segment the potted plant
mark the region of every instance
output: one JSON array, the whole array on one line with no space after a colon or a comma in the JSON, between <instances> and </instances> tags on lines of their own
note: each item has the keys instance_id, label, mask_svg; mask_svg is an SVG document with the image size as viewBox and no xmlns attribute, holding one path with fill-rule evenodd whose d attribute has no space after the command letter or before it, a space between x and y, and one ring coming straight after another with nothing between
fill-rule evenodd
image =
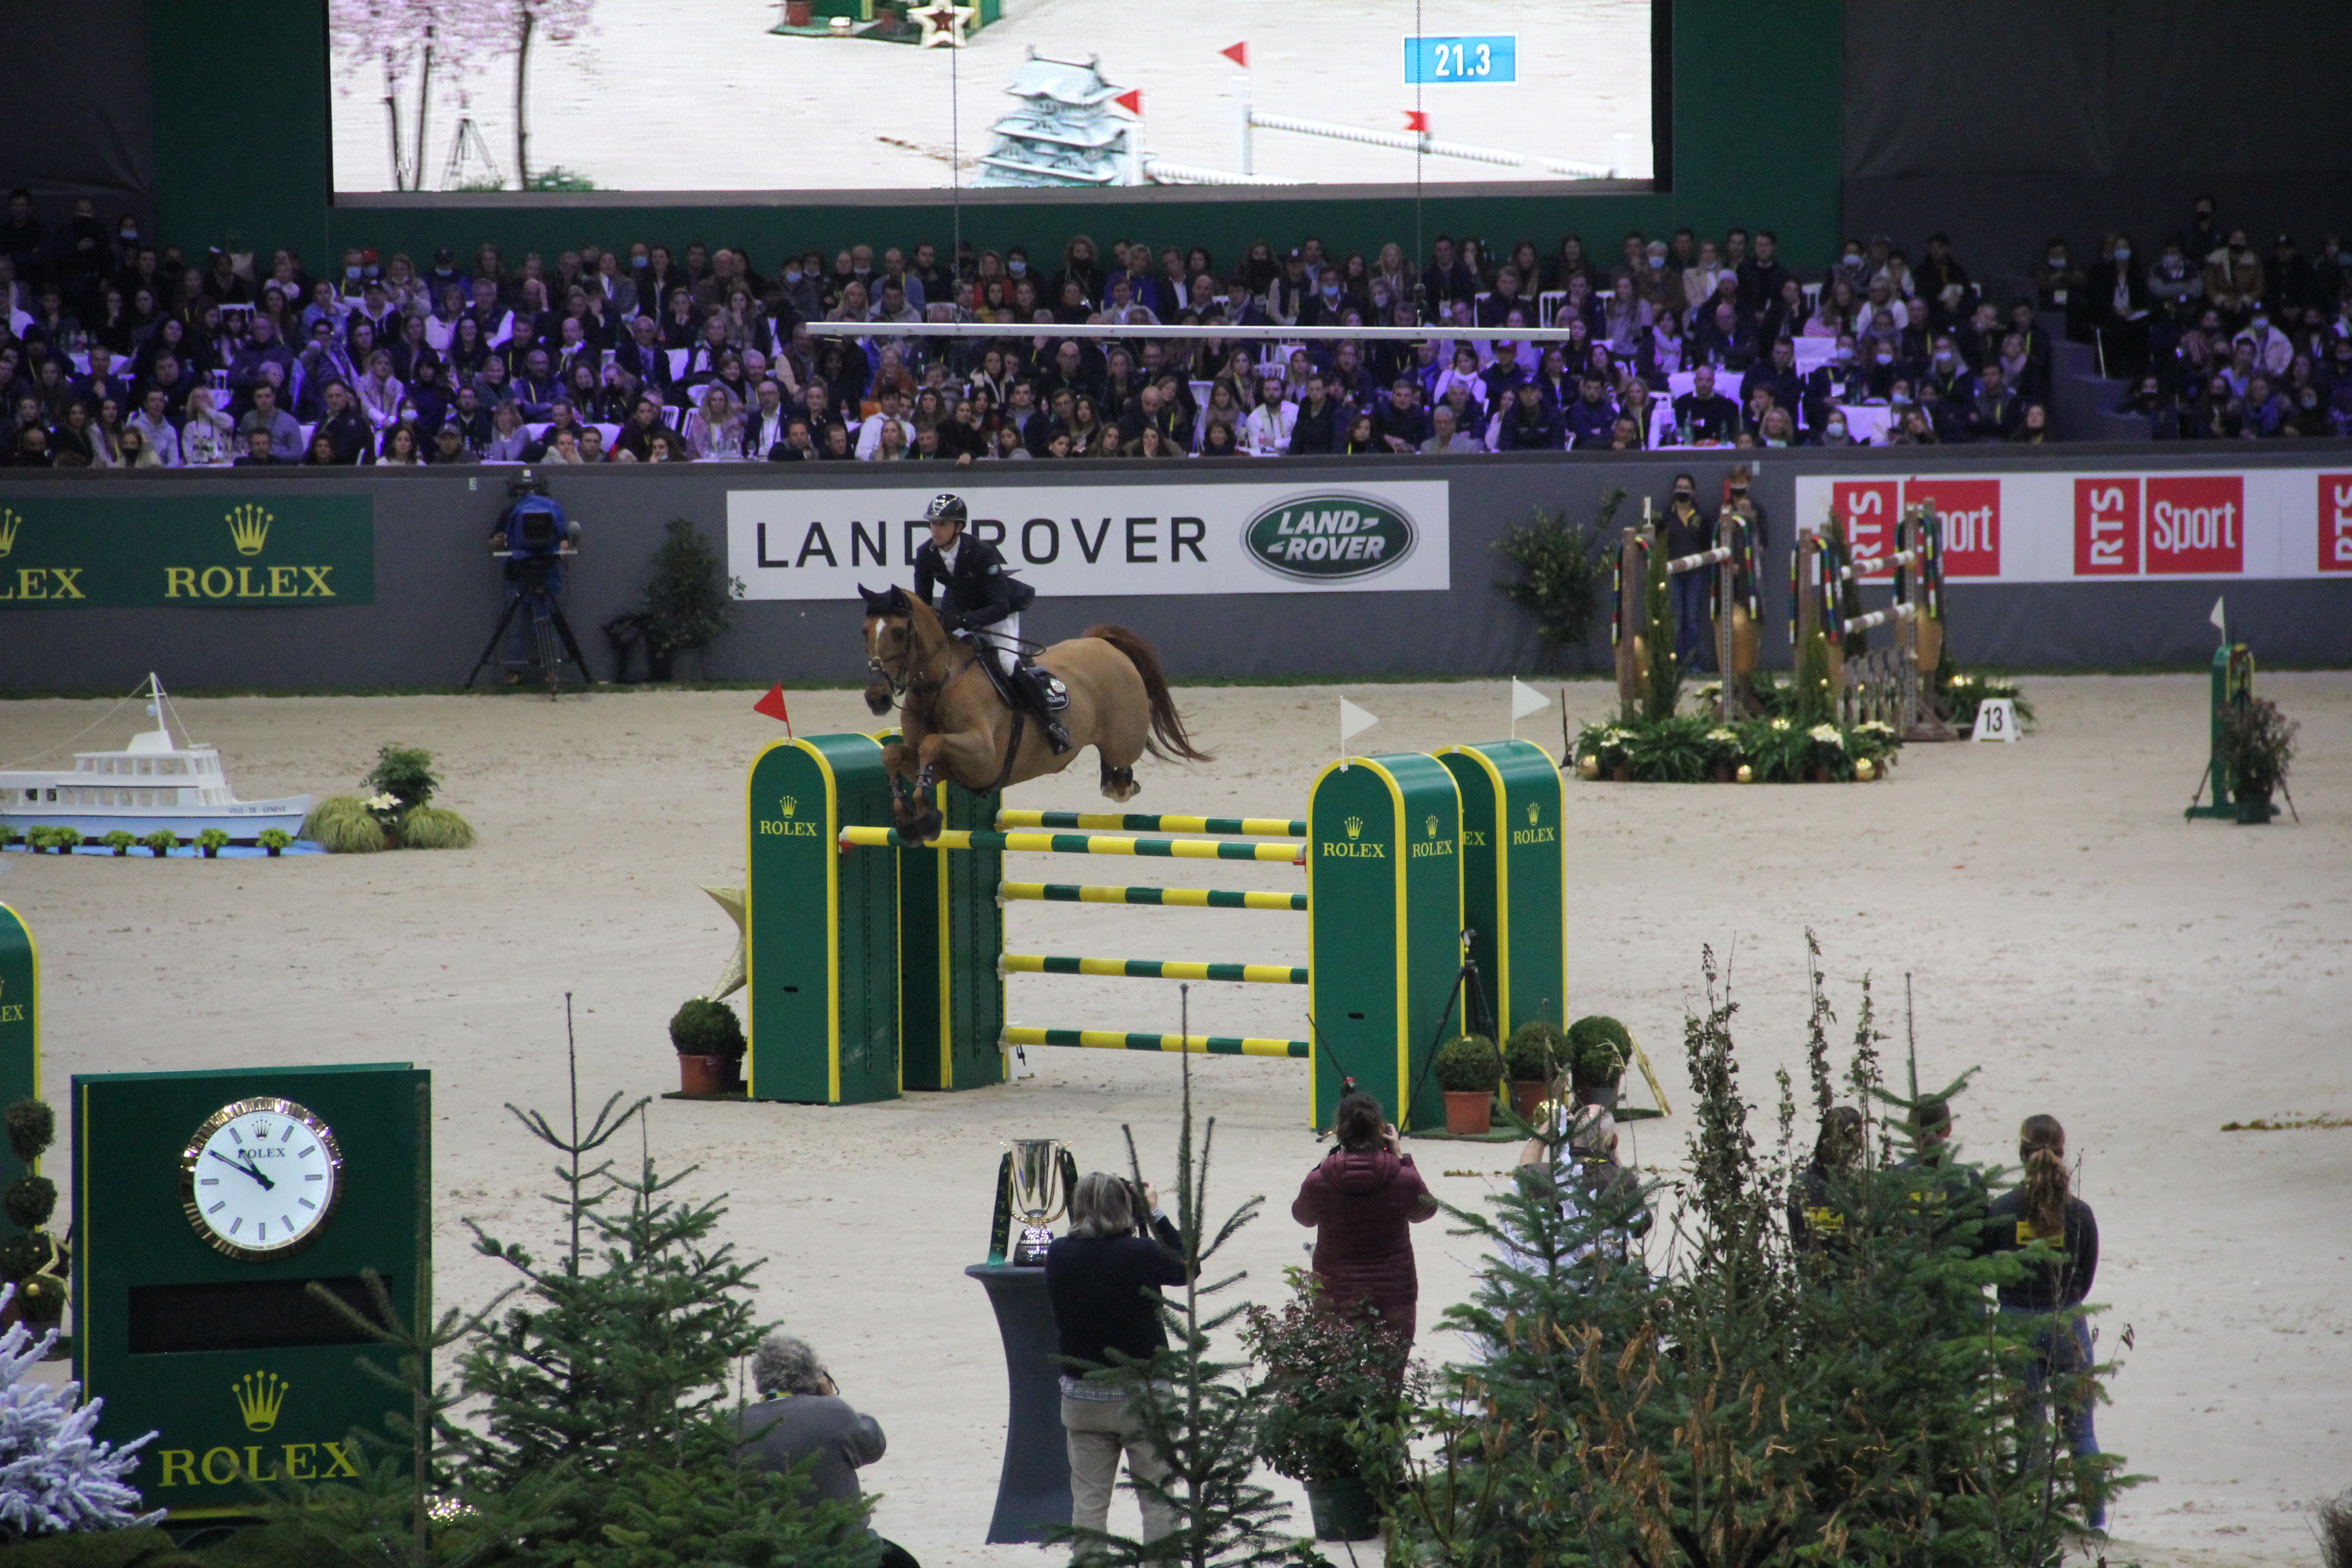
<instances>
[{"instance_id":1,"label":"potted plant","mask_svg":"<svg viewBox=\"0 0 2352 1568\"><path fill-rule=\"evenodd\" d=\"M1379 1534L1380 1512L1353 1434L1381 1411L1396 1406L1411 1344L1362 1300L1342 1304L1327 1300L1314 1277L1296 1268L1288 1270L1295 1294L1280 1310L1251 1305L1243 1331L1244 1342L1266 1375L1251 1393L1260 1416L1256 1438L1258 1456L1275 1471L1302 1483L1307 1495L1318 1541L1370 1541Z\"/></svg>"},{"instance_id":2,"label":"potted plant","mask_svg":"<svg viewBox=\"0 0 2352 1568\"><path fill-rule=\"evenodd\" d=\"M47 842L56 853L61 856L70 855L83 841L83 837L78 829L63 826L36 830L37 834L46 831Z\"/></svg>"},{"instance_id":3,"label":"potted plant","mask_svg":"<svg viewBox=\"0 0 2352 1568\"><path fill-rule=\"evenodd\" d=\"M136 842L136 837L126 830L118 828L108 832L103 837L102 843L112 851L116 858L124 858Z\"/></svg>"},{"instance_id":4,"label":"potted plant","mask_svg":"<svg viewBox=\"0 0 2352 1568\"><path fill-rule=\"evenodd\" d=\"M1510 1037L1505 1053L1514 1110L1523 1121L1534 1121L1545 1101L1551 1097L1554 1086L1568 1061L1566 1040L1561 1031L1548 1020L1535 1019L1520 1026Z\"/></svg>"},{"instance_id":5,"label":"potted plant","mask_svg":"<svg viewBox=\"0 0 2352 1568\"><path fill-rule=\"evenodd\" d=\"M1580 1018L1570 1026L1567 1037L1573 1082L1578 1104L1598 1104L1613 1110L1616 1105L1620 1080L1633 1050L1631 1034L1615 1018L1595 1015Z\"/></svg>"},{"instance_id":6,"label":"potted plant","mask_svg":"<svg viewBox=\"0 0 2352 1568\"><path fill-rule=\"evenodd\" d=\"M2237 821L2242 825L2264 825L2276 815L2271 797L2284 784L2294 754L2298 724L2286 719L2271 700L2251 696L2226 708L2222 721L2222 754L2237 805Z\"/></svg>"},{"instance_id":7,"label":"potted plant","mask_svg":"<svg viewBox=\"0 0 2352 1568\"><path fill-rule=\"evenodd\" d=\"M257 837L257 843L269 858L278 858L284 849L290 847L295 841L292 836L280 829L272 828L264 830Z\"/></svg>"},{"instance_id":8,"label":"potted plant","mask_svg":"<svg viewBox=\"0 0 2352 1568\"><path fill-rule=\"evenodd\" d=\"M1504 1064L1493 1042L1483 1037L1464 1035L1441 1047L1433 1062L1433 1069L1445 1100L1447 1131L1454 1134L1483 1134L1490 1131L1493 1103Z\"/></svg>"},{"instance_id":9,"label":"potted plant","mask_svg":"<svg viewBox=\"0 0 2352 1568\"><path fill-rule=\"evenodd\" d=\"M58 1194L54 1182L32 1171L55 1139L54 1110L43 1100L26 1099L10 1105L5 1112L5 1131L12 1153L27 1173L8 1186L0 1204L19 1232L0 1244L0 1278L17 1287L0 1320L0 1330L22 1321L36 1331L60 1321L67 1303L68 1255L45 1228L55 1209Z\"/></svg>"},{"instance_id":10,"label":"potted plant","mask_svg":"<svg viewBox=\"0 0 2352 1568\"><path fill-rule=\"evenodd\" d=\"M665 538L653 555L650 579L644 592L643 611L649 679L659 682L672 679L674 656L681 651L703 649L732 626L744 588L740 580L727 575L721 556L688 519L674 519L666 525ZM896 11L883 10L880 31L887 33L904 23Z\"/></svg>"},{"instance_id":11,"label":"potted plant","mask_svg":"<svg viewBox=\"0 0 2352 1568\"><path fill-rule=\"evenodd\" d=\"M179 842L175 835L169 829L158 829L148 834L138 841L141 845L150 849L153 858L164 858Z\"/></svg>"},{"instance_id":12,"label":"potted plant","mask_svg":"<svg viewBox=\"0 0 2352 1568\"><path fill-rule=\"evenodd\" d=\"M668 1026L671 1040L678 1056L682 1092L689 1096L723 1094L740 1087L739 1068L748 1045L735 1011L721 1003L699 996L685 1002L673 1016Z\"/></svg>"},{"instance_id":13,"label":"potted plant","mask_svg":"<svg viewBox=\"0 0 2352 1568\"><path fill-rule=\"evenodd\" d=\"M196 841L204 858L214 858L218 857L219 850L231 843L231 837L226 830L216 827L209 827L200 831Z\"/></svg>"},{"instance_id":14,"label":"potted plant","mask_svg":"<svg viewBox=\"0 0 2352 1568\"><path fill-rule=\"evenodd\" d=\"M15 828L0 824L0 851L4 851L17 843L22 837Z\"/></svg>"}]
</instances>

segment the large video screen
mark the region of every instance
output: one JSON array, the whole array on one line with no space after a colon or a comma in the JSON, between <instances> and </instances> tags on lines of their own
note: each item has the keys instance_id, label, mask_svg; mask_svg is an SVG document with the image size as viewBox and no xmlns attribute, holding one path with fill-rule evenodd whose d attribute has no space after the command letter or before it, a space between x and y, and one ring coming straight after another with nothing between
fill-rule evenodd
<instances>
[{"instance_id":1,"label":"large video screen","mask_svg":"<svg viewBox=\"0 0 2352 1568\"><path fill-rule=\"evenodd\" d=\"M1205 195L1232 185L1535 185L1653 177L1653 0L1560 0L1538 9L1449 0L330 0L334 179L339 193L608 189L625 192L1054 190L1190 186Z\"/></svg>"}]
</instances>

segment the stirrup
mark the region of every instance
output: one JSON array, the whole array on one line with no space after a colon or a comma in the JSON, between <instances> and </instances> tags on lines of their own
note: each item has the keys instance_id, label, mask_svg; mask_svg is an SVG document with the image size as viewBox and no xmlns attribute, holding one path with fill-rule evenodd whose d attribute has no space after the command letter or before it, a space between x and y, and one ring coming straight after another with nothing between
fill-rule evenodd
<instances>
[{"instance_id":1,"label":"stirrup","mask_svg":"<svg viewBox=\"0 0 2352 1568\"><path fill-rule=\"evenodd\" d=\"M1047 717L1042 722L1052 753L1061 755L1068 753L1073 748L1066 728L1056 719Z\"/></svg>"}]
</instances>

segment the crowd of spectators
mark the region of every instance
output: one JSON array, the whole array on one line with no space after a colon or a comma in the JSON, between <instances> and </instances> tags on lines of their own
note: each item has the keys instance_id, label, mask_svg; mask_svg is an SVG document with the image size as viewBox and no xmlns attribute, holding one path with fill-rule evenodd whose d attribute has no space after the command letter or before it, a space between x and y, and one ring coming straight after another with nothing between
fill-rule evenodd
<instances>
[{"instance_id":1,"label":"crowd of spectators","mask_svg":"<svg viewBox=\"0 0 2352 1568\"><path fill-rule=\"evenodd\" d=\"M1311 237L1284 253L1264 240L1222 268L1207 249L1074 237L1045 265L1023 249L854 248L788 257L765 272L745 249L641 243L510 259L491 245L428 258L352 248L317 276L294 250L185 258L122 219L110 230L87 203L51 234L16 191L0 230L0 461L17 468L759 460L986 461L1121 456L1213 458L2051 440L2052 311L2137 382L2130 404L2172 437L2342 435L2352 429L2352 291L2336 237L2308 262L2284 236L2261 258L2200 199L2191 224L2147 267L2117 235L2085 272L2053 241L2032 293L1994 298L1936 234L1915 263L1888 239L1853 240L1815 278L1792 270L1769 231L1626 236L1606 258L1570 234L1549 255L1440 235L1418 267L1395 245L1340 257ZM1101 338L1098 324L1234 327L1231 339ZM1282 340L1287 328L1370 326L1412 328L1412 338ZM975 323L1002 331L940 339L892 331L925 321ZM870 331L820 337L812 322L852 322ZM1541 325L1565 340L1518 341L1508 331Z\"/></svg>"}]
</instances>

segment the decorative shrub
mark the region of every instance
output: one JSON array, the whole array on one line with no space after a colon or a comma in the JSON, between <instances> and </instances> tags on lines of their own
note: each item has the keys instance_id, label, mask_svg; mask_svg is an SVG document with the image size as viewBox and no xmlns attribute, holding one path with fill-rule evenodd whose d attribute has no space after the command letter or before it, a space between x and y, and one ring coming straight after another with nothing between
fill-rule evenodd
<instances>
[{"instance_id":1,"label":"decorative shrub","mask_svg":"<svg viewBox=\"0 0 2352 1568\"><path fill-rule=\"evenodd\" d=\"M1971 675L1961 671L1953 660L1948 644L1933 678L1933 694L1948 722L1959 730L1973 730L1979 708L1986 700L2007 699L2012 703L2021 730L2032 728L2035 712L2016 685L1997 675Z\"/></svg>"},{"instance_id":2,"label":"decorative shrub","mask_svg":"<svg viewBox=\"0 0 2352 1568\"><path fill-rule=\"evenodd\" d=\"M1514 530L1494 546L1521 569L1520 581L1499 584L1506 597L1535 612L1539 637L1563 650L1581 646L1590 631L1603 575L1602 545L1611 532L1614 514L1627 494L1622 487L1610 487L1601 498L1597 527L1590 528L1569 522L1562 515L1536 509L1531 524Z\"/></svg>"},{"instance_id":3,"label":"decorative shrub","mask_svg":"<svg viewBox=\"0 0 2352 1568\"><path fill-rule=\"evenodd\" d=\"M452 849L472 847L475 842L475 832L461 816L448 809L419 805L408 811L400 826L400 839L403 847L415 849Z\"/></svg>"},{"instance_id":4,"label":"decorative shrub","mask_svg":"<svg viewBox=\"0 0 2352 1568\"><path fill-rule=\"evenodd\" d=\"M137 841L135 837L126 830L118 828L105 834L101 842L113 852L117 858L125 857Z\"/></svg>"},{"instance_id":5,"label":"decorative shrub","mask_svg":"<svg viewBox=\"0 0 2352 1568\"><path fill-rule=\"evenodd\" d=\"M355 795L334 795L317 803L303 825L300 836L319 844L330 853L373 853L388 847L383 827L365 800Z\"/></svg>"},{"instance_id":6,"label":"decorative shrub","mask_svg":"<svg viewBox=\"0 0 2352 1568\"><path fill-rule=\"evenodd\" d=\"M643 605L652 673L656 679L667 679L667 664L674 652L704 647L732 626L744 589L740 580L727 576L719 552L699 533L692 521L680 518L667 522L664 538L654 553Z\"/></svg>"},{"instance_id":7,"label":"decorative shrub","mask_svg":"<svg viewBox=\"0 0 2352 1568\"><path fill-rule=\"evenodd\" d=\"M431 771L432 754L425 750L387 743L380 748L378 763L362 781L380 794L390 795L396 799L403 813L428 804L441 783Z\"/></svg>"},{"instance_id":8,"label":"decorative shrub","mask_svg":"<svg viewBox=\"0 0 2352 1568\"><path fill-rule=\"evenodd\" d=\"M281 851L292 846L295 841L293 837L280 829L272 828L264 830L257 836L257 842L271 858L278 857Z\"/></svg>"},{"instance_id":9,"label":"decorative shrub","mask_svg":"<svg viewBox=\"0 0 2352 1568\"><path fill-rule=\"evenodd\" d=\"M231 843L231 837L226 830L216 827L208 827L202 830L197 837L196 844L205 858L216 858L219 850Z\"/></svg>"},{"instance_id":10,"label":"decorative shrub","mask_svg":"<svg viewBox=\"0 0 2352 1568\"><path fill-rule=\"evenodd\" d=\"M2293 759L2299 725L2285 718L2272 700L2250 696L2225 707L2222 717L2222 753L2236 796L2264 799L2284 783Z\"/></svg>"},{"instance_id":11,"label":"decorative shrub","mask_svg":"<svg viewBox=\"0 0 2352 1568\"><path fill-rule=\"evenodd\" d=\"M1361 1299L1343 1304L1324 1300L1314 1276L1289 1269L1296 1294L1279 1311L1254 1305L1247 1309L1243 1339L1267 1376L1253 1390L1260 1419L1256 1438L1259 1456L1277 1473L1301 1481L1318 1482L1352 1479L1362 1473L1365 1460L1351 1434L1367 1416L1396 1404L1399 1385L1391 1373L1404 1364L1412 1346Z\"/></svg>"},{"instance_id":12,"label":"decorative shrub","mask_svg":"<svg viewBox=\"0 0 2352 1568\"><path fill-rule=\"evenodd\" d=\"M149 848L153 858L163 858L180 843L176 835L167 829L156 829L138 840L141 846Z\"/></svg>"},{"instance_id":13,"label":"decorative shrub","mask_svg":"<svg viewBox=\"0 0 2352 1568\"><path fill-rule=\"evenodd\" d=\"M1515 1081L1551 1081L1568 1063L1567 1038L1558 1027L1547 1020L1536 1019L1519 1026L1510 1037L1504 1055L1509 1077Z\"/></svg>"},{"instance_id":14,"label":"decorative shrub","mask_svg":"<svg viewBox=\"0 0 2352 1568\"><path fill-rule=\"evenodd\" d=\"M1433 1071L1442 1089L1454 1092L1493 1091L1500 1080L1504 1063L1493 1042L1484 1037L1465 1035L1456 1037L1440 1047L1433 1062Z\"/></svg>"},{"instance_id":15,"label":"decorative shrub","mask_svg":"<svg viewBox=\"0 0 2352 1568\"><path fill-rule=\"evenodd\" d=\"M740 1058L745 1053L748 1045L737 1014L723 1003L699 997L688 1000L674 1015L667 1027L675 1048L680 1054Z\"/></svg>"},{"instance_id":16,"label":"decorative shrub","mask_svg":"<svg viewBox=\"0 0 2352 1568\"><path fill-rule=\"evenodd\" d=\"M1591 1015L1571 1023L1567 1034L1574 1080L1580 1085L1603 1088L1616 1085L1632 1056L1633 1043L1629 1032L1619 1021L1606 1016Z\"/></svg>"},{"instance_id":17,"label":"decorative shrub","mask_svg":"<svg viewBox=\"0 0 2352 1568\"><path fill-rule=\"evenodd\" d=\"M45 847L61 855L68 854L83 842L83 837L78 829L61 826L39 826L29 830L28 840L37 854Z\"/></svg>"},{"instance_id":18,"label":"decorative shrub","mask_svg":"<svg viewBox=\"0 0 2352 1568\"><path fill-rule=\"evenodd\" d=\"M0 1278L15 1287L27 1320L37 1324L57 1322L66 1309L68 1255L44 1229L54 1213L58 1193L54 1182L29 1170L54 1142L56 1120L52 1107L37 1099L26 1099L10 1105L5 1114L5 1136L13 1157L28 1171L0 1194L0 1207L19 1231L0 1244ZM9 1449L5 1432L0 1432L0 1455ZM9 1521L0 1513L0 1531Z\"/></svg>"},{"instance_id":19,"label":"decorative shrub","mask_svg":"<svg viewBox=\"0 0 2352 1568\"><path fill-rule=\"evenodd\" d=\"M22 837L15 828L0 824L0 850L4 850L21 840Z\"/></svg>"}]
</instances>

